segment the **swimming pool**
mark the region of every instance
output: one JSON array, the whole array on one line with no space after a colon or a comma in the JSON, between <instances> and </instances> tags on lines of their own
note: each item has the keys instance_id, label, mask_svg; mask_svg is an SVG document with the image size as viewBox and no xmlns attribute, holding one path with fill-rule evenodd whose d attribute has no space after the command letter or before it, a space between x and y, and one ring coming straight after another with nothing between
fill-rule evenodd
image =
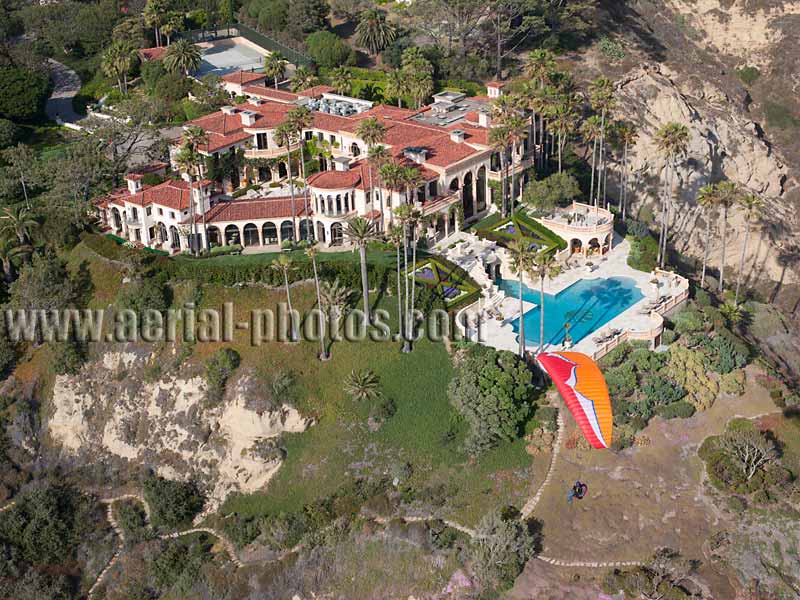
<instances>
[{"instance_id":1,"label":"swimming pool","mask_svg":"<svg viewBox=\"0 0 800 600\"><path fill-rule=\"evenodd\" d=\"M570 335L574 345L644 298L643 294L633 279L624 277L581 279L555 295L545 293L544 298L545 321L544 332L544 343L549 344L562 344L566 331L564 327L565 323L570 322ZM540 321L539 291L523 285L523 300L536 303L536 307L526 312L523 317L526 341L532 344L539 344ZM498 285L510 297L519 298L519 282L515 280L501 280ZM519 317L512 322L513 331L519 332Z\"/></svg>"}]
</instances>

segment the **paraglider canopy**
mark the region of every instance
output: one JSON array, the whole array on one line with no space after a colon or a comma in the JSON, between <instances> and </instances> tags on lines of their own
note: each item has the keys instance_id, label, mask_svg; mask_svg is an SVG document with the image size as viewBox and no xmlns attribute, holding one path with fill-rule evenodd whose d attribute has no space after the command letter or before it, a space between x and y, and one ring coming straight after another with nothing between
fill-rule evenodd
<instances>
[{"instance_id":1,"label":"paraglider canopy","mask_svg":"<svg viewBox=\"0 0 800 600\"><path fill-rule=\"evenodd\" d=\"M544 352L537 355L537 361L552 379L586 439L596 449L609 448L612 441L612 429L613 419L607 385L597 364L587 355L577 352Z\"/></svg>"}]
</instances>

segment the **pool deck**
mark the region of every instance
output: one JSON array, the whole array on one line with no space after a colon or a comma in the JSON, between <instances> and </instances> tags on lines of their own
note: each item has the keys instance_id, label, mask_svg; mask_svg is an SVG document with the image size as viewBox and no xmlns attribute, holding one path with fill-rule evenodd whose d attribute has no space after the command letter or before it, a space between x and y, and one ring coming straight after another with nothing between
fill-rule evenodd
<instances>
[{"instance_id":1,"label":"pool deck","mask_svg":"<svg viewBox=\"0 0 800 600\"><path fill-rule=\"evenodd\" d=\"M688 293L688 279L670 273L658 272L658 289L653 282L654 274L636 270L627 265L631 243L617 236L612 250L602 257L594 256L585 259L573 255L561 264L569 265L557 278L545 281L544 293L555 295L580 280L616 277L624 277L633 279L644 298L608 322L598 330L587 335L570 349L598 357L623 340L639 339L652 340L664 329L661 314L682 303ZM483 297L476 303L462 311L471 325L467 334L472 339L496 348L517 352L519 347L518 336L511 323L520 316L518 299L508 296L491 283L485 272L481 281L482 260L488 257L501 260L501 276L505 279L518 279L511 269L509 254L502 248L463 231L447 239L447 245L439 248L451 260L465 267L484 289ZM593 338L615 329L620 330L621 335L601 343L595 342ZM671 298L656 310L650 310L650 305L664 296ZM538 282L526 278L525 283L530 289L538 289ZM545 344L544 350L564 350L563 346ZM533 308L537 304L524 302L524 313ZM479 332L474 325L479 314L481 325ZM453 249L447 248L458 240L465 240ZM529 345L529 351L536 352L537 345ZM591 272L586 265L587 261L592 263ZM545 320L548 315L545 305Z\"/></svg>"}]
</instances>

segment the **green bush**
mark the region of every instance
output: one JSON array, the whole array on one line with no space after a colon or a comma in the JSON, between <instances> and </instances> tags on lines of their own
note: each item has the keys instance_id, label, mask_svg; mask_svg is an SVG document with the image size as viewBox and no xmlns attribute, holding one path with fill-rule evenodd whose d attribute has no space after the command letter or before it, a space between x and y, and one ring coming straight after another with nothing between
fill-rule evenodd
<instances>
[{"instance_id":1,"label":"green bush","mask_svg":"<svg viewBox=\"0 0 800 600\"><path fill-rule=\"evenodd\" d=\"M638 384L636 375L631 364L626 362L617 367L610 369L605 372L605 377L609 392L614 397L625 398L631 395L635 390Z\"/></svg>"},{"instance_id":2,"label":"green bush","mask_svg":"<svg viewBox=\"0 0 800 600\"><path fill-rule=\"evenodd\" d=\"M656 413L664 419L683 418L691 417L695 411L694 407L691 403L681 400L656 408Z\"/></svg>"},{"instance_id":3,"label":"green bush","mask_svg":"<svg viewBox=\"0 0 800 600\"><path fill-rule=\"evenodd\" d=\"M704 318L702 313L693 307L689 306L682 309L674 316L673 320L676 332L683 334L695 332L703 330L704 326Z\"/></svg>"},{"instance_id":4,"label":"green bush","mask_svg":"<svg viewBox=\"0 0 800 600\"><path fill-rule=\"evenodd\" d=\"M548 431L555 432L557 429L558 408L550 406L540 406L536 408L535 417L539 424Z\"/></svg>"},{"instance_id":5,"label":"green bush","mask_svg":"<svg viewBox=\"0 0 800 600\"><path fill-rule=\"evenodd\" d=\"M630 267L643 272L652 272L657 265L658 249L658 243L653 237L649 235L643 238L638 238L630 237L631 248L627 263Z\"/></svg>"},{"instance_id":6,"label":"green bush","mask_svg":"<svg viewBox=\"0 0 800 600\"><path fill-rule=\"evenodd\" d=\"M356 63L356 56L355 51L346 44L343 40L333 33L329 31L317 31L306 38L307 53L314 61L319 66L325 68L332 68L342 66L354 66Z\"/></svg>"},{"instance_id":7,"label":"green bush","mask_svg":"<svg viewBox=\"0 0 800 600\"><path fill-rule=\"evenodd\" d=\"M146 515L144 509L138 501L128 499L119 501L114 504L114 509L117 522L125 534L126 541L132 543L136 543L147 539L148 533L146 522Z\"/></svg>"},{"instance_id":8,"label":"green bush","mask_svg":"<svg viewBox=\"0 0 800 600\"><path fill-rule=\"evenodd\" d=\"M759 78L761 74L760 70L756 67L752 66L747 66L736 70L736 73L739 78L745 85L750 86Z\"/></svg>"},{"instance_id":9,"label":"green bush","mask_svg":"<svg viewBox=\"0 0 800 600\"><path fill-rule=\"evenodd\" d=\"M0 119L0 150L4 149L13 145L18 141L19 134L19 130L15 124L11 120L5 119Z\"/></svg>"},{"instance_id":10,"label":"green bush","mask_svg":"<svg viewBox=\"0 0 800 600\"><path fill-rule=\"evenodd\" d=\"M155 310L161 312L165 311L168 307L168 295L166 287L160 278L152 277L144 277L133 282L125 286L120 290L117 301L120 308L133 310L141 319L148 310Z\"/></svg>"},{"instance_id":11,"label":"green bush","mask_svg":"<svg viewBox=\"0 0 800 600\"><path fill-rule=\"evenodd\" d=\"M205 500L194 483L171 480L150 474L143 482L143 490L144 496L150 507L151 524L156 528L175 529L189 524L194 516L202 510Z\"/></svg>"},{"instance_id":12,"label":"green bush","mask_svg":"<svg viewBox=\"0 0 800 600\"><path fill-rule=\"evenodd\" d=\"M632 350L630 344L626 343L622 343L614 348L607 354L598 361L599 365L602 369L606 369L620 365L625 360Z\"/></svg>"},{"instance_id":13,"label":"green bush","mask_svg":"<svg viewBox=\"0 0 800 600\"><path fill-rule=\"evenodd\" d=\"M665 345L669 345L673 343L676 339L677 335L675 331L670 329L665 329L662 333L661 343Z\"/></svg>"},{"instance_id":14,"label":"green bush","mask_svg":"<svg viewBox=\"0 0 800 600\"><path fill-rule=\"evenodd\" d=\"M695 293L695 303L702 308L703 307L711 306L712 302L711 297L708 292L702 289L697 289Z\"/></svg>"},{"instance_id":15,"label":"green bush","mask_svg":"<svg viewBox=\"0 0 800 600\"><path fill-rule=\"evenodd\" d=\"M6 119L16 122L35 122L44 118L44 107L50 91L50 85L49 78L42 73L21 67L7 66L0 68L0 118Z\"/></svg>"},{"instance_id":16,"label":"green bush","mask_svg":"<svg viewBox=\"0 0 800 600\"><path fill-rule=\"evenodd\" d=\"M232 253L241 252L243 248L241 244L232 244L234 245L229 245L212 247L209 252L210 257L218 256L227 255Z\"/></svg>"},{"instance_id":17,"label":"green bush","mask_svg":"<svg viewBox=\"0 0 800 600\"><path fill-rule=\"evenodd\" d=\"M77 341L71 339L63 341L52 343L52 364L54 372L59 375L76 375L86 360L85 353L85 347Z\"/></svg>"},{"instance_id":18,"label":"green bush","mask_svg":"<svg viewBox=\"0 0 800 600\"><path fill-rule=\"evenodd\" d=\"M709 345L711 353L711 366L715 372L725 375L736 369L743 367L746 363L748 354L744 354L742 347L737 345L731 335L727 335L718 333L712 339Z\"/></svg>"},{"instance_id":19,"label":"green bush","mask_svg":"<svg viewBox=\"0 0 800 600\"><path fill-rule=\"evenodd\" d=\"M600 40L598 45L600 52L610 59L617 60L622 60L626 55L623 45L619 42L612 39L604 35Z\"/></svg>"},{"instance_id":20,"label":"green bush","mask_svg":"<svg viewBox=\"0 0 800 600\"><path fill-rule=\"evenodd\" d=\"M231 348L221 348L206 362L205 371L207 387L207 399L212 403L216 403L222 400L228 378L238 368L240 361L240 357L238 353Z\"/></svg>"}]
</instances>

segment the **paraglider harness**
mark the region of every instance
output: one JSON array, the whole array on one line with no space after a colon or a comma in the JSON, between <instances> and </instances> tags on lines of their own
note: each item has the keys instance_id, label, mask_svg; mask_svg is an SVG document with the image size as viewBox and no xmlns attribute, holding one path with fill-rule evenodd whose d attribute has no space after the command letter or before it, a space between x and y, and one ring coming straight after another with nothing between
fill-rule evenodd
<instances>
[{"instance_id":1,"label":"paraglider harness","mask_svg":"<svg viewBox=\"0 0 800 600\"><path fill-rule=\"evenodd\" d=\"M580 500L585 497L588 491L588 487L586 484L579 481L576 481L570 492L568 494L568 502L572 502L573 498Z\"/></svg>"}]
</instances>

